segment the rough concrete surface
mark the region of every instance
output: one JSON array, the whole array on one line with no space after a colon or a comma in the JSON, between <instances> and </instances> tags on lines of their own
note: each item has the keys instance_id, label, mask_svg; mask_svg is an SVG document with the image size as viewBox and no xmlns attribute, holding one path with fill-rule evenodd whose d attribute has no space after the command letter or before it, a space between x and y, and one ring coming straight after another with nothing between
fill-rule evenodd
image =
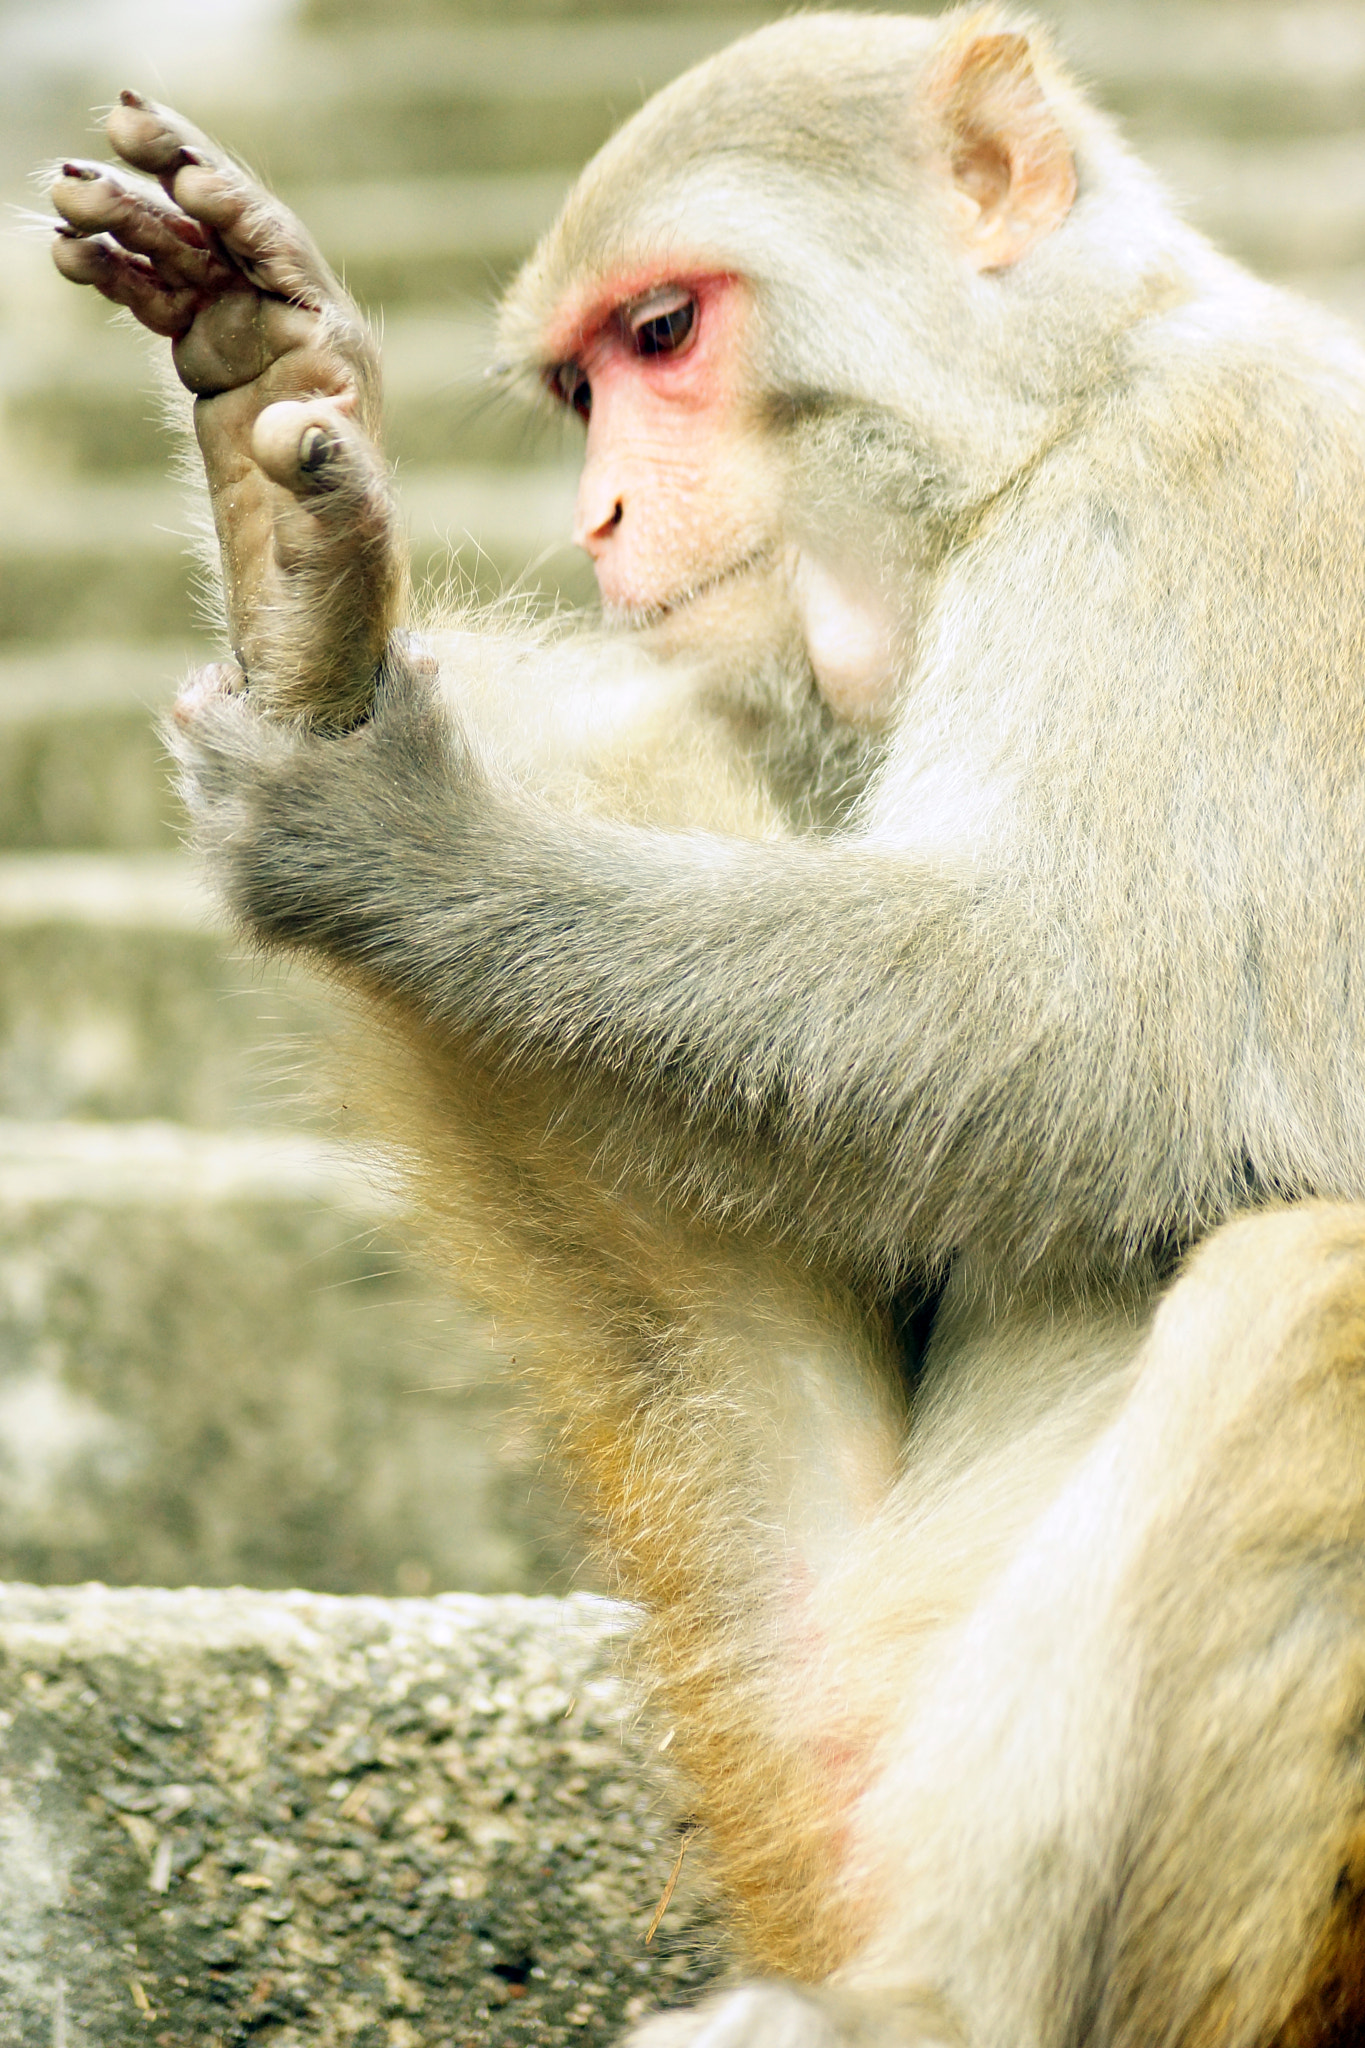
<instances>
[{"instance_id":1,"label":"rough concrete surface","mask_svg":"<svg viewBox=\"0 0 1365 2048\"><path fill-rule=\"evenodd\" d=\"M692 1852L653 1944L644 1938L676 1857L679 1829L615 1660L629 1636L629 1611L600 1599L336 1599L300 1593L122 1591L0 1588L0 2039L19 2048L233 2048L233 2044L414 2048L605 2042L652 2005L688 2001L720 1970L721 1954L697 1850Z\"/></svg>"},{"instance_id":2,"label":"rough concrete surface","mask_svg":"<svg viewBox=\"0 0 1365 2048\"><path fill-rule=\"evenodd\" d=\"M0 1576L53 1583L98 1578L120 1584L304 1586L335 1593L563 1589L552 1575L573 1555L552 1481L538 1478L539 1450L477 1329L420 1282L379 1210L379 1193L344 1151L294 1133L198 1132L170 1124L0 1122Z\"/></svg>"}]
</instances>

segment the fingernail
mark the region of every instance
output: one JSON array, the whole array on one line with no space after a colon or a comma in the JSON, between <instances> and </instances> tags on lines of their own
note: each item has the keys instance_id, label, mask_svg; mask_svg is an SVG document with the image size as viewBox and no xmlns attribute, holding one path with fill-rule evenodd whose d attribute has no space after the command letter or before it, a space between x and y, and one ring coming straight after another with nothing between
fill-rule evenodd
<instances>
[{"instance_id":1,"label":"fingernail","mask_svg":"<svg viewBox=\"0 0 1365 2048\"><path fill-rule=\"evenodd\" d=\"M88 165L76 162L65 162L62 166L62 176L84 182L96 181L100 175L99 171Z\"/></svg>"},{"instance_id":2,"label":"fingernail","mask_svg":"<svg viewBox=\"0 0 1365 2048\"><path fill-rule=\"evenodd\" d=\"M315 475L331 463L339 452L336 441L326 428L315 424L306 428L300 439L298 457L300 469L306 474Z\"/></svg>"},{"instance_id":3,"label":"fingernail","mask_svg":"<svg viewBox=\"0 0 1365 2048\"><path fill-rule=\"evenodd\" d=\"M120 103L126 106L141 110L145 110L149 104L141 95L130 89L123 89L119 95Z\"/></svg>"}]
</instances>

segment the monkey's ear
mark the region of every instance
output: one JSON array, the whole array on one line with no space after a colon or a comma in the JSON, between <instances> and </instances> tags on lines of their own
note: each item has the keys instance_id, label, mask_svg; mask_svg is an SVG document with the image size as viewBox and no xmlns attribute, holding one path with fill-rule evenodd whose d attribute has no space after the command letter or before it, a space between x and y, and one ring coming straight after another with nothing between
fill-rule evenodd
<instances>
[{"instance_id":1,"label":"monkey's ear","mask_svg":"<svg viewBox=\"0 0 1365 2048\"><path fill-rule=\"evenodd\" d=\"M926 85L929 115L941 135L942 162L951 186L958 239L968 260L981 272L1011 266L1066 217L1076 196L1077 180L1071 146L1037 82L1027 36L1018 33L977 33L952 41L931 66Z\"/></svg>"}]
</instances>

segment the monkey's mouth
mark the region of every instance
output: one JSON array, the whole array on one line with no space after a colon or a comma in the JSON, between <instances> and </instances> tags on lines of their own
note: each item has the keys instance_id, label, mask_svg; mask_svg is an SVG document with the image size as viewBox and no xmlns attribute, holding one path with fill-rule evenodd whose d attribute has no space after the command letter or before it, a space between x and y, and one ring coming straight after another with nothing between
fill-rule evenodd
<instances>
[{"instance_id":1,"label":"monkey's mouth","mask_svg":"<svg viewBox=\"0 0 1365 2048\"><path fill-rule=\"evenodd\" d=\"M610 629L641 631L660 625L699 605L718 591L765 573L772 567L777 552L774 544L765 544L748 551L724 567L693 583L680 587L667 597L647 602L602 602L603 621Z\"/></svg>"}]
</instances>

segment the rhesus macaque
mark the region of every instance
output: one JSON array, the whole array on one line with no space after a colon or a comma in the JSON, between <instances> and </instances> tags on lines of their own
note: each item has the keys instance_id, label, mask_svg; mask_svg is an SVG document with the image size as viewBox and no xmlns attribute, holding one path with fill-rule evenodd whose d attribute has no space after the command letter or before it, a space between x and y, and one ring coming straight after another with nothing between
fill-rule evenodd
<instances>
[{"instance_id":1,"label":"rhesus macaque","mask_svg":"<svg viewBox=\"0 0 1365 2048\"><path fill-rule=\"evenodd\" d=\"M591 164L506 300L498 353L504 380L575 409L587 428L575 533L598 569L600 622L414 618L374 426L376 369L362 323L296 222L176 115L127 95L108 123L123 169L78 164L56 182L58 264L169 336L190 389L224 556L232 661L190 683L175 716L195 836L232 916L262 946L316 961L370 1004L390 1124L436 1244L516 1336L624 1586L641 1602L659 1707L732 1906L751 1981L644 2033L719 2048L936 2042L983 2048L1320 2048L1365 2028L1365 1207L1365 853L1365 357L1331 320L1248 277L1182 222L1024 18L992 7L925 19L809 15L760 31L659 94Z\"/></svg>"}]
</instances>

